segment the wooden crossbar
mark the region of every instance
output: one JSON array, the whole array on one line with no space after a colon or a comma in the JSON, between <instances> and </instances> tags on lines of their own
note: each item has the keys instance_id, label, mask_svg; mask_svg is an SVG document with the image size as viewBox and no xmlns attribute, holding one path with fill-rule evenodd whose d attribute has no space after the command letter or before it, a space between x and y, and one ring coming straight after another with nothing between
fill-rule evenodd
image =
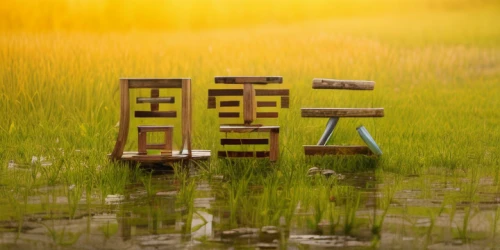
<instances>
[{"instance_id":1,"label":"wooden crossbar","mask_svg":"<svg viewBox=\"0 0 500 250\"><path fill-rule=\"evenodd\" d=\"M304 145L305 156L306 155L357 155L355 154L371 155L373 154L371 150L366 146L359 146L357 145L349 146L327 145Z\"/></svg>"},{"instance_id":2,"label":"wooden crossbar","mask_svg":"<svg viewBox=\"0 0 500 250\"><path fill-rule=\"evenodd\" d=\"M135 111L135 117L142 118L157 118L161 117L168 118L173 118L177 117L177 112L175 111Z\"/></svg>"},{"instance_id":3,"label":"wooden crossbar","mask_svg":"<svg viewBox=\"0 0 500 250\"><path fill-rule=\"evenodd\" d=\"M182 88L182 82L189 79L178 78L164 79L150 79L146 78L142 79L136 78L132 78L134 79L121 79L123 80L127 80L128 82L128 87L131 88Z\"/></svg>"},{"instance_id":4,"label":"wooden crossbar","mask_svg":"<svg viewBox=\"0 0 500 250\"><path fill-rule=\"evenodd\" d=\"M220 84L243 84L247 83L254 84L266 84L271 83L280 84L283 82L283 78L279 76L254 77L250 76L239 76L237 77L215 77L215 83Z\"/></svg>"},{"instance_id":5,"label":"wooden crossbar","mask_svg":"<svg viewBox=\"0 0 500 250\"><path fill-rule=\"evenodd\" d=\"M373 90L374 88L375 82L373 81L357 80L344 80L328 79L317 78L313 79L313 89L337 89L360 90Z\"/></svg>"},{"instance_id":6,"label":"wooden crossbar","mask_svg":"<svg viewBox=\"0 0 500 250\"><path fill-rule=\"evenodd\" d=\"M221 101L220 103L220 107L236 107L240 106L240 101Z\"/></svg>"},{"instance_id":7,"label":"wooden crossbar","mask_svg":"<svg viewBox=\"0 0 500 250\"><path fill-rule=\"evenodd\" d=\"M324 117L322 118L329 117L384 117L384 108L301 108L301 116L304 117Z\"/></svg>"},{"instance_id":8,"label":"wooden crossbar","mask_svg":"<svg viewBox=\"0 0 500 250\"><path fill-rule=\"evenodd\" d=\"M219 118L238 118L240 117L240 113L238 112L219 112Z\"/></svg>"},{"instance_id":9,"label":"wooden crossbar","mask_svg":"<svg viewBox=\"0 0 500 250\"><path fill-rule=\"evenodd\" d=\"M275 107L277 106L275 101L258 101L257 103L257 107Z\"/></svg>"},{"instance_id":10,"label":"wooden crossbar","mask_svg":"<svg viewBox=\"0 0 500 250\"><path fill-rule=\"evenodd\" d=\"M287 89L256 89L255 91L255 95L258 96L289 96L289 90Z\"/></svg>"},{"instance_id":11,"label":"wooden crossbar","mask_svg":"<svg viewBox=\"0 0 500 250\"><path fill-rule=\"evenodd\" d=\"M271 156L269 151L218 151L218 157L250 157L263 158Z\"/></svg>"},{"instance_id":12,"label":"wooden crossbar","mask_svg":"<svg viewBox=\"0 0 500 250\"><path fill-rule=\"evenodd\" d=\"M279 132L279 126L220 126L220 132L229 132L240 133L259 132L269 132L273 131L275 132Z\"/></svg>"},{"instance_id":13,"label":"wooden crossbar","mask_svg":"<svg viewBox=\"0 0 500 250\"><path fill-rule=\"evenodd\" d=\"M232 139L225 138L221 139L221 145L265 145L269 144L269 140L267 139Z\"/></svg>"},{"instance_id":14,"label":"wooden crossbar","mask_svg":"<svg viewBox=\"0 0 500 250\"><path fill-rule=\"evenodd\" d=\"M256 117L259 118L278 118L278 112L256 112Z\"/></svg>"},{"instance_id":15,"label":"wooden crossbar","mask_svg":"<svg viewBox=\"0 0 500 250\"><path fill-rule=\"evenodd\" d=\"M136 103L150 103L154 104L165 103L175 103L175 97L137 97L136 99Z\"/></svg>"},{"instance_id":16,"label":"wooden crossbar","mask_svg":"<svg viewBox=\"0 0 500 250\"><path fill-rule=\"evenodd\" d=\"M208 92L209 97L212 96L243 96L243 89L209 89Z\"/></svg>"}]
</instances>

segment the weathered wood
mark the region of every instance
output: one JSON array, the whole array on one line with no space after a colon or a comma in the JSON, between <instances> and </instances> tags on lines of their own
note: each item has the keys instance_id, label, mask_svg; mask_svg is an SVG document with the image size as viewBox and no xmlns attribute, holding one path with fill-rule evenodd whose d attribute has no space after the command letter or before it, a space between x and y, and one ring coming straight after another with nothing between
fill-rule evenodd
<instances>
[{"instance_id":1,"label":"weathered wood","mask_svg":"<svg viewBox=\"0 0 500 250\"><path fill-rule=\"evenodd\" d=\"M254 121L256 116L255 111L256 107L254 106L256 105L255 100L254 89L252 84L244 84L243 89L243 118L244 122L246 125L250 124Z\"/></svg>"},{"instance_id":2,"label":"weathered wood","mask_svg":"<svg viewBox=\"0 0 500 250\"><path fill-rule=\"evenodd\" d=\"M274 101L258 101L257 103L257 107L276 107L276 102Z\"/></svg>"},{"instance_id":3,"label":"weathered wood","mask_svg":"<svg viewBox=\"0 0 500 250\"><path fill-rule=\"evenodd\" d=\"M240 106L240 101L221 101L220 103L220 107L236 107Z\"/></svg>"},{"instance_id":4,"label":"weathered wood","mask_svg":"<svg viewBox=\"0 0 500 250\"><path fill-rule=\"evenodd\" d=\"M289 96L282 96L281 99L281 108L289 108Z\"/></svg>"},{"instance_id":5,"label":"weathered wood","mask_svg":"<svg viewBox=\"0 0 500 250\"><path fill-rule=\"evenodd\" d=\"M255 95L258 96L289 96L289 90L287 89L256 89L255 91Z\"/></svg>"},{"instance_id":6,"label":"weathered wood","mask_svg":"<svg viewBox=\"0 0 500 250\"><path fill-rule=\"evenodd\" d=\"M185 80L181 78L175 79L156 79L152 78L150 79L144 78L146 79L140 79L130 78L128 79L124 79L129 81L129 88L182 88L182 81Z\"/></svg>"},{"instance_id":7,"label":"weathered wood","mask_svg":"<svg viewBox=\"0 0 500 250\"><path fill-rule=\"evenodd\" d=\"M270 133L270 156L269 154L270 161L277 161L279 156L279 130L272 130Z\"/></svg>"},{"instance_id":8,"label":"weathered wood","mask_svg":"<svg viewBox=\"0 0 500 250\"><path fill-rule=\"evenodd\" d=\"M225 138L221 139L221 145L265 145L269 144L269 140L267 139L232 139Z\"/></svg>"},{"instance_id":9,"label":"weathered wood","mask_svg":"<svg viewBox=\"0 0 500 250\"><path fill-rule=\"evenodd\" d=\"M159 96L159 89L154 88L156 89L151 89L151 98L158 98ZM151 103L150 106L150 111L159 111L159 104L157 103Z\"/></svg>"},{"instance_id":10,"label":"weathered wood","mask_svg":"<svg viewBox=\"0 0 500 250\"><path fill-rule=\"evenodd\" d=\"M238 112L219 112L219 118L238 118L240 117L240 113Z\"/></svg>"},{"instance_id":11,"label":"weathered wood","mask_svg":"<svg viewBox=\"0 0 500 250\"><path fill-rule=\"evenodd\" d=\"M114 160L120 160L125 146L128 135L129 127L130 114L129 113L130 106L129 95L129 81L126 79L121 79L120 82L120 123L118 135L113 151L111 154L111 158Z\"/></svg>"},{"instance_id":12,"label":"weathered wood","mask_svg":"<svg viewBox=\"0 0 500 250\"><path fill-rule=\"evenodd\" d=\"M209 89L208 91L208 95L211 96L242 96L243 94L243 89Z\"/></svg>"},{"instance_id":13,"label":"weathered wood","mask_svg":"<svg viewBox=\"0 0 500 250\"><path fill-rule=\"evenodd\" d=\"M153 104L166 103L175 103L175 97L158 97L154 98L146 97L137 97L136 99L136 103L149 103Z\"/></svg>"},{"instance_id":14,"label":"weathered wood","mask_svg":"<svg viewBox=\"0 0 500 250\"><path fill-rule=\"evenodd\" d=\"M357 80L346 80L328 79L317 78L313 79L313 89L338 89L361 90L373 90L374 88L375 82L373 81Z\"/></svg>"},{"instance_id":15,"label":"weathered wood","mask_svg":"<svg viewBox=\"0 0 500 250\"><path fill-rule=\"evenodd\" d=\"M269 157L270 153L269 151L224 151L218 151L218 157L231 157L235 158L240 157L251 157L262 158Z\"/></svg>"},{"instance_id":16,"label":"weathered wood","mask_svg":"<svg viewBox=\"0 0 500 250\"><path fill-rule=\"evenodd\" d=\"M370 149L366 146L356 146L358 145L348 146L326 145L325 146L321 145L305 145L304 147L305 155L354 155L359 154L368 155L372 155L372 153Z\"/></svg>"},{"instance_id":17,"label":"weathered wood","mask_svg":"<svg viewBox=\"0 0 500 250\"><path fill-rule=\"evenodd\" d=\"M278 118L278 112L257 112L256 115L257 118Z\"/></svg>"},{"instance_id":18,"label":"weathered wood","mask_svg":"<svg viewBox=\"0 0 500 250\"><path fill-rule=\"evenodd\" d=\"M260 132L270 132L272 131L279 132L279 126L220 126L220 132L228 132L241 133Z\"/></svg>"},{"instance_id":19,"label":"weathered wood","mask_svg":"<svg viewBox=\"0 0 500 250\"><path fill-rule=\"evenodd\" d=\"M360 117L384 117L384 108L302 108L301 113L302 117Z\"/></svg>"},{"instance_id":20,"label":"weathered wood","mask_svg":"<svg viewBox=\"0 0 500 250\"><path fill-rule=\"evenodd\" d=\"M138 132L162 132L166 131L170 129L173 129L173 126L169 125L140 125L142 126L138 126Z\"/></svg>"},{"instance_id":21,"label":"weathered wood","mask_svg":"<svg viewBox=\"0 0 500 250\"><path fill-rule=\"evenodd\" d=\"M214 96L209 96L208 99L208 109L215 109L216 107L216 97Z\"/></svg>"},{"instance_id":22,"label":"weathered wood","mask_svg":"<svg viewBox=\"0 0 500 250\"><path fill-rule=\"evenodd\" d=\"M148 111L135 111L135 117L142 118L153 118L158 117L169 118L173 118L177 117L177 112L175 111L158 111L154 112Z\"/></svg>"},{"instance_id":23,"label":"weathered wood","mask_svg":"<svg viewBox=\"0 0 500 250\"><path fill-rule=\"evenodd\" d=\"M192 115L191 92L191 79L183 79L182 84L182 113L181 117L182 131L182 139L181 154L187 150L187 153L190 157L192 153L191 141L192 119Z\"/></svg>"},{"instance_id":24,"label":"weathered wood","mask_svg":"<svg viewBox=\"0 0 500 250\"><path fill-rule=\"evenodd\" d=\"M283 82L283 78L279 76L256 77L246 76L239 76L237 77L215 77L215 83L220 84L218 83L229 84L243 84L247 83L254 84L260 84L277 83L279 84Z\"/></svg>"}]
</instances>

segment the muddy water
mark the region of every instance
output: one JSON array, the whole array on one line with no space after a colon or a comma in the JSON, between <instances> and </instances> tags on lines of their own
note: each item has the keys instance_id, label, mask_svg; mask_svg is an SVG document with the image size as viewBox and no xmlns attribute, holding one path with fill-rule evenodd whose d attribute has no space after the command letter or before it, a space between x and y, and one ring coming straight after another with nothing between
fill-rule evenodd
<instances>
[{"instance_id":1,"label":"muddy water","mask_svg":"<svg viewBox=\"0 0 500 250\"><path fill-rule=\"evenodd\" d=\"M482 249L496 246L498 242L498 228L500 195L497 191L497 186L492 178L482 178L475 182L465 178L444 178L440 176L415 176L400 178L396 182L392 176L376 176L372 173L343 174L337 185L352 186L360 192L360 203L355 212L356 222L348 235L344 234L342 222L335 228L324 218L316 225L311 226L308 219L314 216L314 210L307 208L296 208L290 224L271 225L258 227L246 224L231 227L231 213L226 200L221 200L219 193L223 190L222 180L216 180L209 183L196 183L196 191L190 202L179 202L182 192L180 188L181 184L168 174L153 176L154 193L149 195L142 184L130 184L125 195L109 195L103 200L98 197L82 197L73 214L69 213L67 196L61 195L63 187L40 188L35 196L29 196L26 201L29 208L21 219L17 218L0 222L0 249L205 249L259 248L264 249L336 249L340 248L359 249L374 247L384 249ZM380 225L379 229L374 231L374 225ZM340 210L343 202L337 202Z\"/></svg>"}]
</instances>

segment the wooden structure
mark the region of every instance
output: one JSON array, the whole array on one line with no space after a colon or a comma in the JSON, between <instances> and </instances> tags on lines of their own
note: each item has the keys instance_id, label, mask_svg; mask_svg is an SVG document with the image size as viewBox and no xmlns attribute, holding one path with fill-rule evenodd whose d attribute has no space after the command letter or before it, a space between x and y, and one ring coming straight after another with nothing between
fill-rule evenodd
<instances>
[{"instance_id":1,"label":"wooden structure","mask_svg":"<svg viewBox=\"0 0 500 250\"><path fill-rule=\"evenodd\" d=\"M194 159L208 159L210 156L210 151L206 150L192 150L191 145L192 110L191 101L191 79L183 78L178 78L174 79L120 79L120 96L121 100L120 113L120 124L118 136L114 149L110 156L114 160L118 160L148 163L164 163ZM131 109L130 108L130 93L131 89L150 89L150 96L144 97L136 97L135 103L149 103L148 110L134 110L133 113L135 118L152 118L161 119L161 124L154 124L140 125L137 127L138 135L138 152L123 152L127 142L130 124ZM177 89L181 91L181 106L180 110L181 122L182 145L179 150L173 150L173 144L174 126L166 124L167 118L174 118L178 116L177 110L171 110L165 111L159 108L161 104L172 104L176 102L176 98L172 96L166 97L160 96L160 89ZM161 143L148 143L147 138L147 133L157 133L159 132L164 133L164 141ZM160 150L160 154L148 154L147 149L155 149Z\"/></svg>"},{"instance_id":2,"label":"wooden structure","mask_svg":"<svg viewBox=\"0 0 500 250\"><path fill-rule=\"evenodd\" d=\"M371 155L372 151L366 146L355 145L351 146L330 145L326 145L329 138L330 138L337 123L340 118L345 118L354 117L358 118L365 117L384 117L384 108L301 108L301 116L311 118L329 118L326 128L322 136L316 145L304 145L305 155L353 155L358 154ZM337 89L360 90L373 90L375 82L371 81L344 80L324 79L319 79L317 78L313 80L313 89Z\"/></svg>"},{"instance_id":3,"label":"wooden structure","mask_svg":"<svg viewBox=\"0 0 500 250\"><path fill-rule=\"evenodd\" d=\"M242 112L219 112L219 118L242 118L241 123L237 124L221 124L220 128L220 132L229 133L269 133L269 138L258 138L238 139L222 138L220 142L222 146L229 145L269 145L269 151L228 151L226 150L217 152L219 157L269 157L270 161L276 161L279 156L279 126L264 126L261 124L255 124L254 121L259 118L278 118L278 112L259 112L259 108L264 107L276 107L285 108L289 107L289 89L259 89L255 86L270 84L281 84L283 81L282 77L276 76L270 77L215 77L215 84L229 84L227 85L240 84L244 85L242 89L208 89L208 108L213 109L220 107L232 107L242 109ZM255 99L262 96L272 97L276 97L277 101L260 101ZM220 97L235 97L231 100L220 100L217 106L217 98ZM239 102L242 98L242 103Z\"/></svg>"}]
</instances>

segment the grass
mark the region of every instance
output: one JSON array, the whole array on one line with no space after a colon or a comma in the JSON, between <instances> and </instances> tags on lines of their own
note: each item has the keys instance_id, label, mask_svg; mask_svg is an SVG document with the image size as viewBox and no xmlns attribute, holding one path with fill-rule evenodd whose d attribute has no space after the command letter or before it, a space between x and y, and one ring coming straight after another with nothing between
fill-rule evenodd
<instances>
[{"instance_id":1,"label":"grass","mask_svg":"<svg viewBox=\"0 0 500 250\"><path fill-rule=\"evenodd\" d=\"M381 183L390 183L394 176L397 185L380 189L382 195L377 204L382 216L372 220L372 230L377 236L386 230L387 216L410 212L414 215L431 217L431 225L424 234L428 239L439 226L437 219L442 213L449 216L449 228L457 233L457 237L467 240L481 191L480 179L489 176L493 177L493 186L498 188L500 141L500 87L500 28L498 23L499 5L487 0L474 7L465 1L443 1L433 6L427 1L408 1L409 5L400 12L389 9L364 15L362 11L321 20L306 17L293 21L280 17L272 23L263 21L253 26L236 19L234 26L218 24L209 29L201 25L188 30L172 27L166 30L152 29L114 29L105 25L104 30L86 28L57 28L46 26L36 33L31 27L36 21L20 23L18 28L0 26L0 202L1 220L17 220L20 233L25 217L36 210L27 201L41 186L64 187L61 192L68 198L67 214L74 218L81 196L87 197L86 206L91 206L96 196L102 205L109 194L124 194L129 182L141 182L152 200L155 195L154 176L108 161L106 155L112 151L118 130L119 110L118 78L123 77L191 77L193 81L193 148L219 150L216 111L206 109L207 89L214 88L213 77L220 75L280 75L284 77L283 87L291 89L290 110L280 110L280 118L274 122L280 125L280 160L276 165L264 160L225 161L212 157L210 164L199 166L196 179L177 169L175 177L181 185L176 205L189 210L181 219L187 222L185 232L190 234L193 216L198 215L194 203L197 181L211 182L213 176L224 176L220 191L230 215L229 227L274 225L292 228L301 222L296 213L302 213L314 231L322 220L328 220L333 231L340 228L347 234L355 234L359 226L356 216L360 209L359 191L320 176L308 177L307 169L317 166L342 172L376 170L375 176ZM362 144L354 128L363 123L385 153L377 160L364 157L304 157L302 145L316 143L327 120L300 118L300 107L385 107L386 117L374 119L340 119L330 142L336 144ZM446 194L444 199L449 207L438 213L428 208L414 210L393 208L395 193L408 188L421 189L422 198L429 199L435 197L431 184L442 181L461 189ZM376 80L375 90L366 92L311 89L313 77ZM347 196L344 204L332 203L329 198L337 193ZM52 165L31 164L32 156L45 157ZM401 176L420 176L417 182L403 183ZM45 211L60 211L58 205L46 205ZM7 167L12 159L19 167L13 170ZM491 230L494 240L498 230L495 223ZM464 200L472 203L465 207L459 204ZM438 176L428 182L426 176ZM499 221L496 209L493 221ZM457 213L465 216L457 222ZM64 23L63 18L54 21Z\"/></svg>"}]
</instances>

